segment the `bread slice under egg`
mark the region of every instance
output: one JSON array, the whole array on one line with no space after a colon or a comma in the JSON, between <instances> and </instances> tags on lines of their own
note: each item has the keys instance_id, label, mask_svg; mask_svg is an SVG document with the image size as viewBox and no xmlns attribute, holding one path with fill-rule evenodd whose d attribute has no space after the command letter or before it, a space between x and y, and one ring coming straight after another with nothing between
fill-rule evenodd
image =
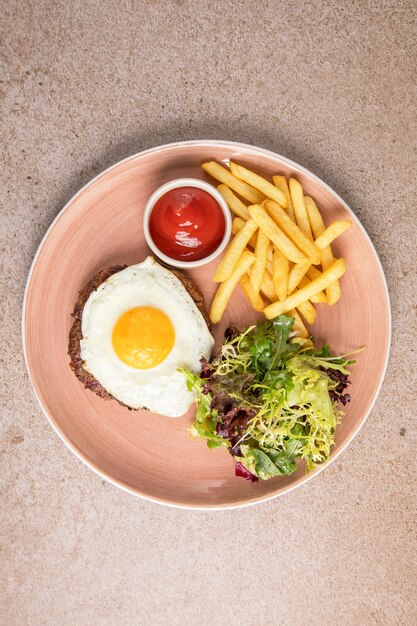
<instances>
[{"instance_id":1,"label":"bread slice under egg","mask_svg":"<svg viewBox=\"0 0 417 626\"><path fill-rule=\"evenodd\" d=\"M92 391L100 397L106 400L114 400L130 410L135 410L119 401L113 396L95 379L93 375L84 368L84 363L81 357L81 347L80 343L83 337L82 332L82 319L84 307L91 293L114 274L123 270L128 266L125 265L116 265L100 271L89 281L79 293L72 315L74 321L70 330L69 335L68 355L70 356L70 366L76 376L86 388ZM211 329L209 318L201 292L191 279L182 272L177 270L169 269L180 281L189 294L202 315L209 329Z\"/></svg>"}]
</instances>

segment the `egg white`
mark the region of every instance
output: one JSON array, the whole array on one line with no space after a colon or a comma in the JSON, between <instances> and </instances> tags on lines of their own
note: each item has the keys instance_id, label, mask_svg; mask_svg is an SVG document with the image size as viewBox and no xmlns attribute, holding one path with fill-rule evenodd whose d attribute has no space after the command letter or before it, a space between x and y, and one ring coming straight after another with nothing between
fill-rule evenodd
<instances>
[{"instance_id":1,"label":"egg white","mask_svg":"<svg viewBox=\"0 0 417 626\"><path fill-rule=\"evenodd\" d=\"M175 275L155 261L154 257L149 257L142 263L131 266L113 275L91 293L83 309L82 324L81 356L85 369L91 373L110 394L125 404L136 409L144 407L156 413L177 418L185 413L193 401L193 394L187 390L185 376L176 370L183 367L195 372L200 371L200 357L209 358L214 346L214 340L203 317L185 288ZM165 360L153 368L142 370L130 367L118 358L112 344L112 334L115 323L126 311L141 306L149 306L161 310L168 316L175 330L175 340L173 348Z\"/></svg>"}]
</instances>

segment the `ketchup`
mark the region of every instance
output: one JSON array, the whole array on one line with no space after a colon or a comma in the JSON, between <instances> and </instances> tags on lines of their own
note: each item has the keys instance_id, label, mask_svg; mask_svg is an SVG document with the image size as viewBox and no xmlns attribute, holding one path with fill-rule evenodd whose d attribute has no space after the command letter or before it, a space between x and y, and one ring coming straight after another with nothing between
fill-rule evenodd
<instances>
[{"instance_id":1,"label":"ketchup","mask_svg":"<svg viewBox=\"0 0 417 626\"><path fill-rule=\"evenodd\" d=\"M225 219L222 209L214 197L206 191L196 187L185 186L172 189L160 197L155 204L151 212L149 226L151 236L156 246L166 255L175 260L195 261L207 257L217 249L224 235L225 229Z\"/></svg>"}]
</instances>

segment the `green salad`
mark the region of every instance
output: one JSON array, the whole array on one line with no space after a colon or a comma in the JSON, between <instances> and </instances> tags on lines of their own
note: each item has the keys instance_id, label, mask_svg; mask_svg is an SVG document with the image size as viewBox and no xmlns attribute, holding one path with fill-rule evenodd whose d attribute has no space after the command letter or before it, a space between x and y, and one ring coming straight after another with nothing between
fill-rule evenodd
<instances>
[{"instance_id":1,"label":"green salad","mask_svg":"<svg viewBox=\"0 0 417 626\"><path fill-rule=\"evenodd\" d=\"M225 340L217 356L208 361L203 359L200 373L195 374L187 370L182 370L186 377L188 387L194 394L197 405L195 421L190 431L192 436L203 438L211 448L222 446L227 447L236 462L236 474L252 481L269 479L276 476L290 474L296 470L296 459L305 459L307 471L329 459L337 425L343 414L340 406L350 401L350 395L344 391L349 384L348 366L354 363L343 356L331 356L329 346L325 345L319 350L314 347L312 340L292 337L293 318L282 315L272 320L250 327L243 332L231 327L225 331Z\"/></svg>"}]
</instances>

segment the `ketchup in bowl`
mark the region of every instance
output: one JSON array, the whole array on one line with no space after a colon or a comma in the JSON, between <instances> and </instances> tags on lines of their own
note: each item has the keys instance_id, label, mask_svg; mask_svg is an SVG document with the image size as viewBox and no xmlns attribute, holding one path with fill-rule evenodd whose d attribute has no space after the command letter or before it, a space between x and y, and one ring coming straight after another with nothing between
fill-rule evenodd
<instances>
[{"instance_id":1,"label":"ketchup in bowl","mask_svg":"<svg viewBox=\"0 0 417 626\"><path fill-rule=\"evenodd\" d=\"M152 209L149 221L149 230L154 243L162 253L171 258L180 261L196 261L207 257L217 249L223 238L225 231L225 219L222 209L214 197L206 191L197 187L184 186L171 189L158 199Z\"/></svg>"}]
</instances>

